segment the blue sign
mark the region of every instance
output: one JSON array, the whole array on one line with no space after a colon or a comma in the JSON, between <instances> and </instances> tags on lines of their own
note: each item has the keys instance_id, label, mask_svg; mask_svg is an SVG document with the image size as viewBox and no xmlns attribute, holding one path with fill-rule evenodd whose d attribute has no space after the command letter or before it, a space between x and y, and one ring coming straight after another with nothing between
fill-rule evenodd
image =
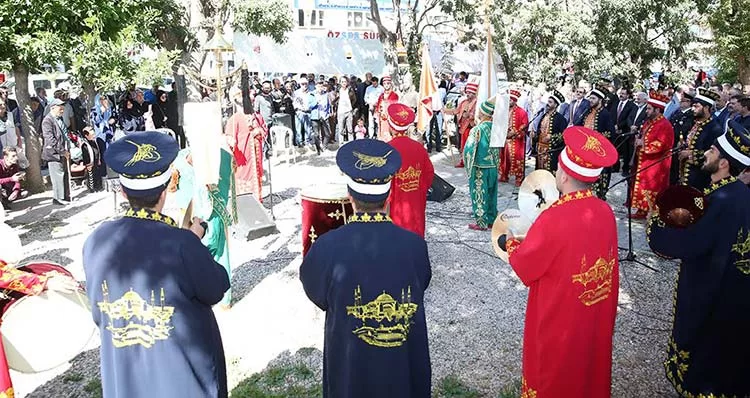
<instances>
[{"instance_id":1,"label":"blue sign","mask_svg":"<svg viewBox=\"0 0 750 398\"><path fill-rule=\"evenodd\" d=\"M315 8L318 9L340 10L353 11L370 11L370 0L315 0ZM380 11L392 12L394 9L392 0L376 0L376 2ZM299 8L299 0L295 0L294 3L295 8ZM402 6L402 10L407 10L407 6Z\"/></svg>"}]
</instances>

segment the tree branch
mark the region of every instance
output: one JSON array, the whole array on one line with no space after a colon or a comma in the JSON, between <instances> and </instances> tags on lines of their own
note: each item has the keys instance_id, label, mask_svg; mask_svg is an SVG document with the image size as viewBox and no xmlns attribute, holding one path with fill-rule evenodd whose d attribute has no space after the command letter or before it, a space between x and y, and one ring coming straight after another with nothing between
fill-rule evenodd
<instances>
[{"instance_id":1,"label":"tree branch","mask_svg":"<svg viewBox=\"0 0 750 398\"><path fill-rule=\"evenodd\" d=\"M457 20L453 19L455 20L449 20L426 24L420 28L419 32L419 36L423 36L422 35L426 29L427 28L435 28L453 23L457 23Z\"/></svg>"}]
</instances>

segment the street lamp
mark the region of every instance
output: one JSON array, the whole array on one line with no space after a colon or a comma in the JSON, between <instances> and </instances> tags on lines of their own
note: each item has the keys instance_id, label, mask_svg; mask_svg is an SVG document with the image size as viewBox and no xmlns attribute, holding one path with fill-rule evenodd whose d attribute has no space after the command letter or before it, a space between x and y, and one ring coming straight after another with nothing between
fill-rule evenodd
<instances>
[{"instance_id":1,"label":"street lamp","mask_svg":"<svg viewBox=\"0 0 750 398\"><path fill-rule=\"evenodd\" d=\"M215 25L215 31L212 39L207 42L204 47L204 51L213 53L216 61L217 75L217 96L222 114L223 119L223 106L222 102L223 98L222 83L223 53L235 52L232 44L226 41L222 34L222 28L220 23L218 20Z\"/></svg>"}]
</instances>

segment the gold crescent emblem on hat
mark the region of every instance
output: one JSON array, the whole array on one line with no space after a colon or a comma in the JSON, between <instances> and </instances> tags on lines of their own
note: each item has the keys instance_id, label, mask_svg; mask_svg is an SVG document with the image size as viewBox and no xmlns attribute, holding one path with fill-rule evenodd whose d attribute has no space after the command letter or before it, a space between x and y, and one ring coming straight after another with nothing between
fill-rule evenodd
<instances>
[{"instance_id":1,"label":"gold crescent emblem on hat","mask_svg":"<svg viewBox=\"0 0 750 398\"><path fill-rule=\"evenodd\" d=\"M402 109L402 110L397 113L397 115L404 119L408 117L409 115L409 113L405 110Z\"/></svg>"},{"instance_id":2,"label":"gold crescent emblem on hat","mask_svg":"<svg viewBox=\"0 0 750 398\"><path fill-rule=\"evenodd\" d=\"M582 148L584 150L593 152L601 157L605 157L606 155L601 142L594 136L583 133L588 138Z\"/></svg>"},{"instance_id":3,"label":"gold crescent emblem on hat","mask_svg":"<svg viewBox=\"0 0 750 398\"><path fill-rule=\"evenodd\" d=\"M365 170L374 167L381 167L385 165L387 161L387 157L392 153L392 150L382 156L378 156L366 155L356 151L353 152L353 155L358 159L355 164L355 167L360 170Z\"/></svg>"},{"instance_id":4,"label":"gold crescent emblem on hat","mask_svg":"<svg viewBox=\"0 0 750 398\"><path fill-rule=\"evenodd\" d=\"M127 142L135 146L137 149L130 160L124 166L131 166L141 161L152 163L159 161L161 159L161 155L158 153L157 149L154 145L150 144L139 144L134 142L130 140L124 140Z\"/></svg>"}]
</instances>

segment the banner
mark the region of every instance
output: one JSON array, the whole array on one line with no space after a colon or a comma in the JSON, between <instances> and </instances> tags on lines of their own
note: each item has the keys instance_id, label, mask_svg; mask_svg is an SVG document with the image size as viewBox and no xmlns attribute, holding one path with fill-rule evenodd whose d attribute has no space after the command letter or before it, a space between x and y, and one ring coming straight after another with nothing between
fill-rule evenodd
<instances>
[{"instance_id":1,"label":"banner","mask_svg":"<svg viewBox=\"0 0 750 398\"><path fill-rule=\"evenodd\" d=\"M427 44L425 43L422 48L422 67L420 75L419 100L417 111L417 131L424 132L428 130L430 126L430 122L433 116L433 101L440 99L436 97L437 87L433 73Z\"/></svg>"}]
</instances>

